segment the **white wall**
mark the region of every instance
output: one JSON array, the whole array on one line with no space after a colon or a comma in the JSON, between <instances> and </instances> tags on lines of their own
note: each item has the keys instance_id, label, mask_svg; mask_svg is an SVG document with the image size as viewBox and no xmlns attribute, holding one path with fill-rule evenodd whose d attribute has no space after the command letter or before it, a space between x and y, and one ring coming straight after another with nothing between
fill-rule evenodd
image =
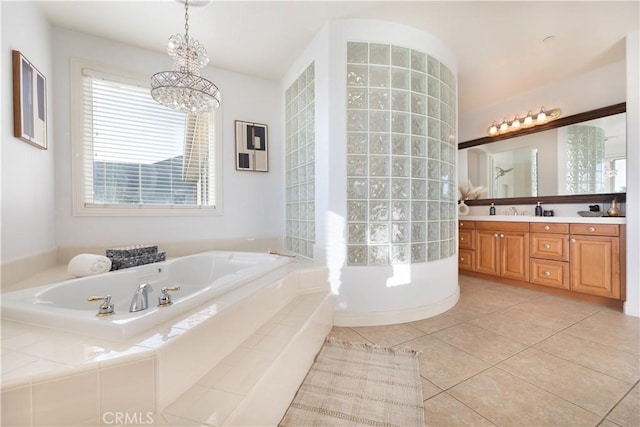
<instances>
[{"instance_id":1,"label":"white wall","mask_svg":"<svg viewBox=\"0 0 640 427\"><path fill-rule=\"evenodd\" d=\"M560 108L563 117L626 101L625 68L625 61L623 60L575 77L558 81L530 92L514 95L514 97L499 104L486 106L476 111L460 112L459 118L458 141L462 142L486 136L486 130L493 121L499 121L504 117L513 118L516 113L522 117L529 110L535 111L541 107L549 108Z\"/></svg>"},{"instance_id":2,"label":"white wall","mask_svg":"<svg viewBox=\"0 0 640 427\"><path fill-rule=\"evenodd\" d=\"M55 249L55 201L54 158L57 148L55 140L55 122L57 114L54 101L53 92L56 82L54 78L51 45L51 29L38 4L31 2L4 2L0 3L2 10L1 26L2 38L0 55L2 67L1 80L2 125L1 136L2 192L2 262ZM11 50L19 50L47 79L48 150L42 150L13 137L12 60Z\"/></svg>"},{"instance_id":3,"label":"white wall","mask_svg":"<svg viewBox=\"0 0 640 427\"><path fill-rule=\"evenodd\" d=\"M625 313L629 315L640 316L640 265L638 261L640 257L640 169L640 120L640 32L636 31L627 36L626 42L627 56L626 81L627 85L627 160L627 199L626 204L627 222L627 300L624 306Z\"/></svg>"},{"instance_id":4,"label":"white wall","mask_svg":"<svg viewBox=\"0 0 640 427\"><path fill-rule=\"evenodd\" d=\"M204 69L201 73L220 87L222 97L223 128L221 142L223 146L223 216L165 217L81 217L72 215L72 188L70 124L70 89L69 66L70 58L79 58L149 77L155 72L170 69L172 62L169 56L80 33L53 28L54 65L56 118L55 138L59 143L56 152L56 182L57 246L110 245L225 238L281 237L284 233L284 146L282 128L282 96L278 82L259 79L211 67ZM269 125L269 173L235 171L234 120L242 120L263 123ZM164 46L165 40L158 40L159 45Z\"/></svg>"}]
</instances>

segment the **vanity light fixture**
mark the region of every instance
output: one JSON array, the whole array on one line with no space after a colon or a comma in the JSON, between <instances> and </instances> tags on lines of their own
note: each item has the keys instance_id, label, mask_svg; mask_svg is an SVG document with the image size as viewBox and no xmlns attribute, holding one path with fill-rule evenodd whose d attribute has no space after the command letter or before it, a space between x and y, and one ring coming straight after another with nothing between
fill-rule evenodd
<instances>
[{"instance_id":1,"label":"vanity light fixture","mask_svg":"<svg viewBox=\"0 0 640 427\"><path fill-rule=\"evenodd\" d=\"M189 16L188 12L190 0L177 0L185 3L185 35L175 34L168 39L167 52L174 60L172 71L164 71L154 74L151 78L151 95L159 103L169 108L189 114L196 114L211 111L219 107L221 102L220 93L217 86L200 75L200 69L208 64L209 60L206 50L202 44L189 36ZM209 1L193 0L194 5L206 5Z\"/></svg>"},{"instance_id":2,"label":"vanity light fixture","mask_svg":"<svg viewBox=\"0 0 640 427\"><path fill-rule=\"evenodd\" d=\"M556 119L560 116L561 111L557 108L547 110L542 106L538 114L533 114L530 110L522 120L519 115L515 115L514 119L510 121L505 117L499 125L494 121L487 131L489 136L495 136L528 128L546 123Z\"/></svg>"}]
</instances>

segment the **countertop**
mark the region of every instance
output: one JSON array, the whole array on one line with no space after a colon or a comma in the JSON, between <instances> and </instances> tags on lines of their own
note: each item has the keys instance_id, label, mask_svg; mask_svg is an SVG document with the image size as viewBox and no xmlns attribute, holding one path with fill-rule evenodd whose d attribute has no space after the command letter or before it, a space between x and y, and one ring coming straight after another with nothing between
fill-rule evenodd
<instances>
[{"instance_id":1,"label":"countertop","mask_svg":"<svg viewBox=\"0 0 640 427\"><path fill-rule=\"evenodd\" d=\"M554 223L578 223L601 224L626 224L626 217L574 217L564 216L542 217L519 215L460 215L458 219L460 221L468 220L471 221L492 221L515 222L531 222Z\"/></svg>"}]
</instances>

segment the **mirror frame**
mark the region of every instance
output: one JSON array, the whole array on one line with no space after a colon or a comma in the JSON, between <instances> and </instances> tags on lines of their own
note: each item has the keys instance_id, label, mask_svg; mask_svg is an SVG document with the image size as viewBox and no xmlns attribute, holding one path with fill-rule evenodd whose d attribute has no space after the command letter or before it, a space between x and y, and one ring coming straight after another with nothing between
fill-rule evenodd
<instances>
[{"instance_id":1,"label":"mirror frame","mask_svg":"<svg viewBox=\"0 0 640 427\"><path fill-rule=\"evenodd\" d=\"M562 117L545 124L531 128L492 137L485 137L467 141L458 144L458 150L486 144L521 136L540 132L565 126L626 112L626 102L621 103L565 117ZM493 204L498 205L534 204L539 201L545 203L565 204L566 203L600 203L609 202L615 197L621 202L626 202L626 193L601 193L599 194L559 195L551 196L527 197L483 199L467 200L464 203L470 206L480 206Z\"/></svg>"}]
</instances>

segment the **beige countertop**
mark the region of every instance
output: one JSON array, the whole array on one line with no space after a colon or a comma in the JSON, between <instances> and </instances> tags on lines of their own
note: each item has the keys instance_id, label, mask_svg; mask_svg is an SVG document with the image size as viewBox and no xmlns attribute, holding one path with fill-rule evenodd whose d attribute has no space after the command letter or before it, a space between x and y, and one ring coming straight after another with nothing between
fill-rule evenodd
<instances>
[{"instance_id":1,"label":"beige countertop","mask_svg":"<svg viewBox=\"0 0 640 427\"><path fill-rule=\"evenodd\" d=\"M494 221L517 222L531 222L554 223L578 223L601 224L626 224L626 217L574 217L564 216L542 217L519 215L462 215L457 219L460 221L468 220L469 221Z\"/></svg>"}]
</instances>

